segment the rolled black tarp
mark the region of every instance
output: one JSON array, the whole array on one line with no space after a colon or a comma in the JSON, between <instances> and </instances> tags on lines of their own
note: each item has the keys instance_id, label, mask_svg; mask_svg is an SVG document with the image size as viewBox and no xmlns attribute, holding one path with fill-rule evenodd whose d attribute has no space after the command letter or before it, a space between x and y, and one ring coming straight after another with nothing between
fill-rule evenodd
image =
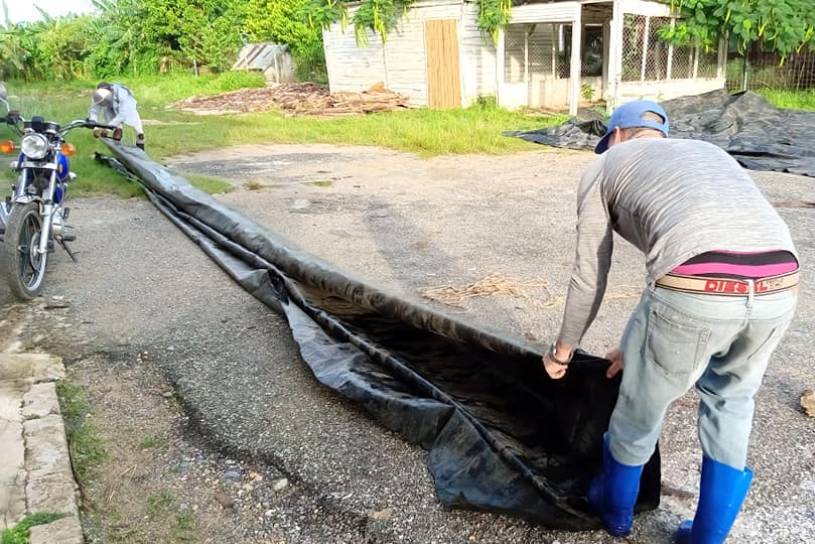
<instances>
[{"instance_id":1,"label":"rolled black tarp","mask_svg":"<svg viewBox=\"0 0 815 544\"><path fill-rule=\"evenodd\" d=\"M777 108L758 95L749 91L730 95L725 89L699 95L678 98L661 103L671 119L670 137L705 140L724 149L746 168L754 170L778 171L810 176L815 175L815 113ZM605 125L599 120L584 121L570 120L562 125L546 129L506 132L505 135L518 137L532 142L573 149L593 149L605 131Z\"/></svg>"},{"instance_id":2,"label":"rolled black tarp","mask_svg":"<svg viewBox=\"0 0 815 544\"><path fill-rule=\"evenodd\" d=\"M302 357L320 382L364 406L377 421L428 450L428 463L440 501L446 505L515 514L553 528L580 530L599 527L598 520L587 511L584 497L590 478L601 467L601 441L617 396L620 380L604 378L608 361L579 352L565 380L550 380L540 364L541 355L522 341L490 333L421 305L395 297L342 272L284 240L191 186L186 180L153 161L140 150L104 140L115 157L96 157L141 183L154 204L248 292L286 317ZM656 509L660 496L660 459L657 451L644 470L638 509Z\"/></svg>"}]
</instances>

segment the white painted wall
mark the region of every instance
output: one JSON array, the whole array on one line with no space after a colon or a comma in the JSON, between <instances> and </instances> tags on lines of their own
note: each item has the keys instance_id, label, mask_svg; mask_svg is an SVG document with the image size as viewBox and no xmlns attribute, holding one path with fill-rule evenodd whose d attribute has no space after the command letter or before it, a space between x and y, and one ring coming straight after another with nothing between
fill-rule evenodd
<instances>
[{"instance_id":1,"label":"white painted wall","mask_svg":"<svg viewBox=\"0 0 815 544\"><path fill-rule=\"evenodd\" d=\"M725 84L725 78L713 78L709 79L694 79L636 82L621 82L618 87L618 105L627 102L640 99L648 99L658 101L662 101L685 96L701 94L723 88Z\"/></svg>"},{"instance_id":2,"label":"white painted wall","mask_svg":"<svg viewBox=\"0 0 815 544\"><path fill-rule=\"evenodd\" d=\"M462 6L460 23L459 27L461 62L462 96L463 106L471 105L479 96L496 96L497 92L496 63L496 49L490 36L482 32L478 25L478 6L473 3L465 2Z\"/></svg>"},{"instance_id":3,"label":"white painted wall","mask_svg":"<svg viewBox=\"0 0 815 544\"><path fill-rule=\"evenodd\" d=\"M668 16L672 15L670 7L667 3L664 4L659 2L646 0L615 0L621 3L622 10L626 13L630 13L649 16Z\"/></svg>"},{"instance_id":4,"label":"white painted wall","mask_svg":"<svg viewBox=\"0 0 815 544\"><path fill-rule=\"evenodd\" d=\"M369 88L379 81L387 85L384 54L381 41L378 35L369 34L370 45L366 47L357 47L353 28L347 28L344 32L339 23L335 23L327 30L323 31L324 47L329 82L330 92L347 91L361 91Z\"/></svg>"},{"instance_id":5,"label":"white painted wall","mask_svg":"<svg viewBox=\"0 0 815 544\"><path fill-rule=\"evenodd\" d=\"M553 2L534 4L526 4L513 7L511 17L510 23L539 22L569 22L575 20L580 15L581 9L580 3L576 1L566 1L562 2Z\"/></svg>"},{"instance_id":6,"label":"white painted wall","mask_svg":"<svg viewBox=\"0 0 815 544\"><path fill-rule=\"evenodd\" d=\"M331 92L344 91L360 92L379 82L384 83L387 88L408 97L412 106L427 106L427 70L424 25L426 20L441 19L456 19L458 23L460 78L462 85L462 103L466 107L480 95L495 95L495 51L490 38L483 35L478 27L476 5L458 0L432 0L424 2L417 2L406 18L402 19L395 30L388 37L384 46L379 36L369 33L369 47L357 47L353 28L349 27L343 32L338 22L323 33L330 88ZM350 8L348 16L353 16L354 8Z\"/></svg>"},{"instance_id":7,"label":"white painted wall","mask_svg":"<svg viewBox=\"0 0 815 544\"><path fill-rule=\"evenodd\" d=\"M462 100L465 107L481 96L498 96L500 104L509 107L518 107L531 104L567 105L569 92L568 79L547 83L541 78L531 77L529 83L505 84L501 46L497 50L491 39L478 28L476 3L458 0L428 0L416 3L406 19L402 20L383 46L379 36L369 33L369 47L358 47L352 26L343 31L337 22L324 32L325 52L331 91L363 91L380 82L390 89L409 97L412 106L427 105L427 79L424 34L424 21L430 19L457 19L458 23ZM614 101L615 93L620 103L644 96L666 99L689 94L696 94L723 87L723 78L654 82L620 82L622 12L656 16L670 15L669 6L648 0L614 0L615 21L609 27L609 62L605 85L594 80L588 81L599 92L604 86L607 99ZM513 7L511 23L544 22L573 22L581 15L581 1L564 1L521 5ZM561 101L555 99L561 94L565 95Z\"/></svg>"},{"instance_id":8,"label":"white painted wall","mask_svg":"<svg viewBox=\"0 0 815 544\"><path fill-rule=\"evenodd\" d=\"M531 74L528 81L519 81L518 74L523 71L523 61L518 56L519 47L506 44L510 48L502 59L503 68L498 75L500 83L498 95L500 104L505 107L516 108L525 106L558 108L572 104L576 108L580 90L579 79L554 77L554 74ZM509 25L537 23L546 28L549 23L568 23L579 29L582 9L580 2L573 1L526 4L513 7ZM580 48L573 49L571 61L573 67L572 74L580 72ZM551 49L552 35L545 38L542 33L539 39L543 44L548 43ZM581 31L573 32L573 46L580 41ZM508 28L513 32L513 36L517 35L512 26ZM573 25L578 20L577 26Z\"/></svg>"}]
</instances>

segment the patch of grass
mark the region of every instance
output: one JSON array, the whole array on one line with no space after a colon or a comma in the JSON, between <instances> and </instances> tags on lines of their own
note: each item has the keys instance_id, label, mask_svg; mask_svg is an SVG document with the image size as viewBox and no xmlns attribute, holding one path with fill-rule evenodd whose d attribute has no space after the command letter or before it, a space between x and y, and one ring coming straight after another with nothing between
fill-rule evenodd
<instances>
[{"instance_id":1,"label":"patch of grass","mask_svg":"<svg viewBox=\"0 0 815 544\"><path fill-rule=\"evenodd\" d=\"M795 109L815 112L815 89L801 90L797 91L781 89L762 89L757 92L763 96L774 105L780 108Z\"/></svg>"},{"instance_id":2,"label":"patch of grass","mask_svg":"<svg viewBox=\"0 0 815 544\"><path fill-rule=\"evenodd\" d=\"M51 513L36 513L27 516L12 528L4 529L0 534L0 544L30 544L30 529L35 526L47 524L65 517L65 514Z\"/></svg>"},{"instance_id":3,"label":"patch of grass","mask_svg":"<svg viewBox=\"0 0 815 544\"><path fill-rule=\"evenodd\" d=\"M196 540L195 529L195 520L191 513L187 512L181 512L176 515L174 524L170 531L170 537L175 542L193 542Z\"/></svg>"},{"instance_id":4,"label":"patch of grass","mask_svg":"<svg viewBox=\"0 0 815 544\"><path fill-rule=\"evenodd\" d=\"M165 438L157 436L148 436L138 443L138 448L143 450L146 449L150 449L165 448L167 445L167 441Z\"/></svg>"},{"instance_id":5,"label":"patch of grass","mask_svg":"<svg viewBox=\"0 0 815 544\"><path fill-rule=\"evenodd\" d=\"M323 188L331 187L334 183L330 180L318 180L307 183L310 185Z\"/></svg>"},{"instance_id":6,"label":"patch of grass","mask_svg":"<svg viewBox=\"0 0 815 544\"><path fill-rule=\"evenodd\" d=\"M142 119L161 121L145 127L147 151L154 159L161 160L173 155L248 143L324 143L380 146L430 157L445 154L478 153L498 154L535 149L534 145L519 139L502 136L502 131L530 129L556 125L566 120L566 116L511 112L495 106L493 101L486 99L469 108L438 111L419 108L394 112L336 118L286 117L275 111L231 116L198 116L167 109L168 104L189 96L213 94L242 87L263 85L257 74L227 72L217 76L169 75L121 79L137 96ZM26 116L39 115L62 123L87 116L91 92L96 83L88 81L27 83L7 81L12 105ZM69 191L74 197L107 193L129 198L140 194L140 188L93 159L93 152L106 150L87 130L77 129L67 137L79 150L71 163L78 178ZM17 138L4 126L0 126L0 139ZM129 128L125 132L125 141L133 143L135 134Z\"/></svg>"},{"instance_id":7,"label":"patch of grass","mask_svg":"<svg viewBox=\"0 0 815 544\"><path fill-rule=\"evenodd\" d=\"M147 500L146 513L149 517L154 518L160 515L162 515L175 508L175 498L173 494L167 491L162 491L160 493L148 496Z\"/></svg>"},{"instance_id":8,"label":"patch of grass","mask_svg":"<svg viewBox=\"0 0 815 544\"><path fill-rule=\"evenodd\" d=\"M243 186L248 190L254 191L263 189L265 186L262 182L255 180L249 180L244 183Z\"/></svg>"},{"instance_id":9,"label":"patch of grass","mask_svg":"<svg viewBox=\"0 0 815 544\"><path fill-rule=\"evenodd\" d=\"M198 174L185 173L183 175L192 185L209 194L221 194L230 192L235 188L232 184L225 180L217 177Z\"/></svg>"},{"instance_id":10,"label":"patch of grass","mask_svg":"<svg viewBox=\"0 0 815 544\"><path fill-rule=\"evenodd\" d=\"M167 542L179 543L188 542L192 542L196 540L195 528L195 520L191 512L185 511L180 511L177 505L175 496L166 490L148 497L145 512L149 518L166 523L169 538Z\"/></svg>"},{"instance_id":11,"label":"patch of grass","mask_svg":"<svg viewBox=\"0 0 815 544\"><path fill-rule=\"evenodd\" d=\"M97 469L108 457L103 442L94 426L87 419L90 412L90 407L81 388L68 379L64 379L57 383L56 387L61 411L63 415L73 469L80 486L86 486L93 477Z\"/></svg>"}]
</instances>

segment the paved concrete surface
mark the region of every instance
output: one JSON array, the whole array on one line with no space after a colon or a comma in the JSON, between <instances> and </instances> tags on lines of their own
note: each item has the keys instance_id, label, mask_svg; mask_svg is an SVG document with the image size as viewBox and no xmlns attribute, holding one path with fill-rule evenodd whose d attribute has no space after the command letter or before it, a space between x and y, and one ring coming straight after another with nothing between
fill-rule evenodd
<instances>
[{"instance_id":1,"label":"paved concrete surface","mask_svg":"<svg viewBox=\"0 0 815 544\"><path fill-rule=\"evenodd\" d=\"M222 272L143 200L82 199L74 202L72 217L79 231L80 265L73 265L63 256L55 259L46 294L65 296L71 307L41 312L49 330L28 321L21 335L26 346L49 348L72 362L99 353L145 354L138 364L156 365L172 380L200 435L213 447L272 466L291 480L294 491L258 524L287 535L287 542L439 542L612 542L604 533L557 533L503 516L443 509L436 501L422 451L376 425L359 408L317 385L300 360L283 321L230 282ZM526 298L497 297L474 299L456 312L480 324L545 344L555 334L571 263L576 182L590 154L538 152L502 157L445 157L426 161L390 151L324 146L248 147L175 160L178 168L235 178L239 188L221 199L311 251L366 279L412 298L423 287L471 282L495 271L520 280L538 277L548 279L554 300L543 290L530 289ZM813 290L805 283L798 318L772 365L759 398L750 460L758 477L731 542L804 542L815 530L815 424L798 407L799 394L811 384ZM695 398L688 396L671 409L663 436L665 495L660 510L640 516L631 542L667 543L678 520L693 513L700 453L695 438ZM637 252L621 241L617 244L608 301L589 335L586 347L598 353L615 344L635 300L630 294L641 284L644 270ZM755 175L790 224L808 272L815 256L815 210L794 206L811 197L811 179L764 173ZM242 187L249 179L267 187L254 191ZM0 302L8 297L0 286Z\"/></svg>"},{"instance_id":2,"label":"paved concrete surface","mask_svg":"<svg viewBox=\"0 0 815 544\"><path fill-rule=\"evenodd\" d=\"M82 544L82 538L77 501L77 489L74 481L63 422L56 393L55 381L65 376L61 359L42 353L17 353L6 351L0 354L0 442L3 454L0 460L0 529L12 527L28 514L45 513L65 514L63 519L39 527L31 536L31 544Z\"/></svg>"}]
</instances>

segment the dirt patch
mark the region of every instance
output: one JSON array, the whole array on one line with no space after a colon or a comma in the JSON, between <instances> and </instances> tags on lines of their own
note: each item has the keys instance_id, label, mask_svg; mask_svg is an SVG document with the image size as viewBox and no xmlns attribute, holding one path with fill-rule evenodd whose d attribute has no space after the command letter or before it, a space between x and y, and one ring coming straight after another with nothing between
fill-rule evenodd
<instances>
[{"instance_id":1,"label":"dirt patch","mask_svg":"<svg viewBox=\"0 0 815 544\"><path fill-rule=\"evenodd\" d=\"M525 288L542 288L548 291L549 284L544 278L538 278L523 280L512 278L496 273L492 273L477 281L460 286L448 285L437 286L420 289L419 294L424 298L454 307L463 307L464 302L470 298L493 296L507 296L527 298L528 294Z\"/></svg>"},{"instance_id":2,"label":"dirt patch","mask_svg":"<svg viewBox=\"0 0 815 544\"><path fill-rule=\"evenodd\" d=\"M171 107L184 111L203 115L210 114L243 113L278 109L288 115L338 116L390 111L407 108L408 98L387 90L380 86L375 86L368 90L360 93L347 92L331 93L324 87L311 83L291 83L256 89L244 89L207 97L193 97L174 103Z\"/></svg>"},{"instance_id":3,"label":"dirt patch","mask_svg":"<svg viewBox=\"0 0 815 544\"><path fill-rule=\"evenodd\" d=\"M90 409L90 420L106 453L105 457L81 483L83 500L83 524L88 542L144 543L151 542L176 543L212 543L233 542L252 543L285 541L271 527L259 528L257 522L278 498L284 498L291 490L288 481L281 475L206 451L192 443L186 436L187 421L171 388L151 371L96 356L73 366L70 378L84 390Z\"/></svg>"}]
</instances>

